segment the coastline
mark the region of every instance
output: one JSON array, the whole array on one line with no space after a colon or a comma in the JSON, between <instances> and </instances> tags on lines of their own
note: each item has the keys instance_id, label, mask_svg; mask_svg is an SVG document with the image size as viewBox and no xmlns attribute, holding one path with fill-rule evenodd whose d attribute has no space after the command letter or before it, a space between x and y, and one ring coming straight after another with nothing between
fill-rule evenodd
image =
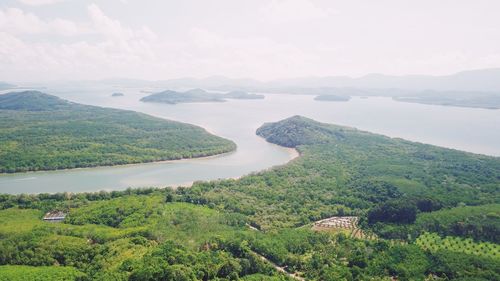
<instances>
[{"instance_id":1,"label":"coastline","mask_svg":"<svg viewBox=\"0 0 500 281\"><path fill-rule=\"evenodd\" d=\"M496 110L500 110L500 107L496 106L479 105L467 104L453 103L453 101L448 103L442 102L436 102L430 101L423 99L411 99L403 97L393 97L392 99L395 101L399 102L410 103L428 105L442 106L449 107L453 107L466 108L475 109Z\"/></svg>"},{"instance_id":2,"label":"coastline","mask_svg":"<svg viewBox=\"0 0 500 281\"><path fill-rule=\"evenodd\" d=\"M165 163L175 163L192 161L203 160L207 160L221 157L225 157L237 151L235 150L228 152L204 157L194 158L189 158L176 160L154 161L156 162L138 163L110 166L79 168L60 170L38 171L34 171L18 173L4 174L0 174L0 178L10 176L8 175L17 176L24 174L30 178L23 178L17 180L27 180L36 179L36 174L43 173L54 173L63 171L68 172L95 169L105 169L122 168L125 166L151 165ZM200 181L225 180L230 179L237 180L243 177L256 173L264 172L275 168L287 165L294 160L298 159L300 157L300 153L297 149L285 147L276 144L268 143L285 150L289 156L289 160L282 164L275 165L270 167L233 177L227 177L209 180L197 180L185 182L177 184L165 184L163 185L159 184L151 186L145 185L143 186L129 187L133 189L138 189L150 187L161 189L168 188L176 189L182 187L190 188L195 182ZM73 194L84 193L93 193L102 191L109 192L116 190L124 190L126 189L105 188L98 190L91 190L87 191L83 190L74 192L72 191L65 191ZM56 194L64 191L59 191L55 192L44 192L42 193ZM26 194L38 194L43 192L30 192ZM4 193L0 192L0 194L13 194L11 193Z\"/></svg>"},{"instance_id":3,"label":"coastline","mask_svg":"<svg viewBox=\"0 0 500 281\"><path fill-rule=\"evenodd\" d=\"M149 165L165 163L174 163L197 160L211 159L226 156L236 152L237 148L227 152L205 156L199 157L185 158L165 160L156 161L152 161L132 163L112 165L102 165L86 167L67 168L59 169L44 170L32 171L19 172L7 173L0 173L0 177L8 176L10 175L14 175L18 176L23 174L28 175L41 173L62 172L66 171L71 172L71 171L88 170L94 169L113 168L120 168L131 167L141 165Z\"/></svg>"},{"instance_id":4,"label":"coastline","mask_svg":"<svg viewBox=\"0 0 500 281\"><path fill-rule=\"evenodd\" d=\"M290 156L290 159L285 163L277 165L272 166L261 170L255 171L249 173L234 177L228 177L217 179L215 180L221 180L230 179L237 180L242 178L243 177L256 173L264 172L272 169L290 164L293 161L297 159L301 156L300 152L295 148L284 147L276 144L271 143L269 144L275 145L281 148L285 149ZM183 187L190 188L196 181L192 181L183 183L179 184L173 185L168 185L161 187L159 187L160 189L167 188L177 189L179 187ZM212 181L210 180L199 180L202 181Z\"/></svg>"}]
</instances>

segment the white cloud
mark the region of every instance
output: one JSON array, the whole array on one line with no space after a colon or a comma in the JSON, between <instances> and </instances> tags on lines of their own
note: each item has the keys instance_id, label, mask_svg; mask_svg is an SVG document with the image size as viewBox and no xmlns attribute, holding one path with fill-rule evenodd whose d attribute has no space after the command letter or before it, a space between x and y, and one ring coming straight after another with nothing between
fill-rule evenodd
<instances>
[{"instance_id":1,"label":"white cloud","mask_svg":"<svg viewBox=\"0 0 500 281\"><path fill-rule=\"evenodd\" d=\"M26 13L20 9L14 8L8 8L4 10L0 10L0 30L7 32L16 34L19 33L39 33L43 32L46 28L46 23L42 21L36 16L30 13Z\"/></svg>"},{"instance_id":2,"label":"white cloud","mask_svg":"<svg viewBox=\"0 0 500 281\"><path fill-rule=\"evenodd\" d=\"M154 40L158 38L155 33L151 31L148 27L144 26L140 29L136 30L122 26L121 22L117 20L112 19L105 15L103 11L96 4L92 4L88 6L88 13L90 17L92 24L93 30L109 39L126 41L127 40L135 39Z\"/></svg>"},{"instance_id":3,"label":"white cloud","mask_svg":"<svg viewBox=\"0 0 500 281\"><path fill-rule=\"evenodd\" d=\"M13 34L32 34L51 33L68 36L89 32L88 28L83 25L67 20L58 18L51 20L43 20L31 13L29 13L17 8L7 8L3 10L0 8L0 31L7 32Z\"/></svg>"},{"instance_id":4,"label":"white cloud","mask_svg":"<svg viewBox=\"0 0 500 281\"><path fill-rule=\"evenodd\" d=\"M32 13L26 12L18 8L12 8L0 9L0 30L12 34L52 34L65 36L88 35L94 34L100 35L109 40L115 40L124 41L134 39L155 40L157 37L155 33L145 26L139 29L135 30L123 26L118 20L114 20L106 16L96 4L90 4L87 10L90 22L76 22L64 19L58 18L47 20L42 19Z\"/></svg>"},{"instance_id":5,"label":"white cloud","mask_svg":"<svg viewBox=\"0 0 500 281\"><path fill-rule=\"evenodd\" d=\"M18 1L26 5L35 6L50 5L61 2L65 1L67 0L20 0Z\"/></svg>"},{"instance_id":6,"label":"white cloud","mask_svg":"<svg viewBox=\"0 0 500 281\"><path fill-rule=\"evenodd\" d=\"M144 68L148 64L154 64L156 57L154 49L158 44L156 34L145 26L136 29L124 26L119 21L110 18L95 4L90 4L88 8L88 22L78 23L62 19L42 20L35 15L16 8L0 9L0 63L2 67L0 71L0 76L5 77L17 72L25 80L51 79L51 77L66 78L82 77L89 78L96 78L92 75L105 76L109 73L119 73ZM68 35L81 35L63 41L51 39ZM39 40L24 40L33 34L44 34ZM93 40L87 40L88 36L92 36Z\"/></svg>"},{"instance_id":7,"label":"white cloud","mask_svg":"<svg viewBox=\"0 0 500 281\"><path fill-rule=\"evenodd\" d=\"M47 20L42 19L32 13L26 12L18 8L12 8L0 9L0 30L12 34L46 34L50 33L58 35L68 36L96 34L101 35L110 40L119 40L123 41L140 38L148 40L152 40L156 39L156 35L147 27L143 27L139 29L135 30L125 27L117 20L112 19L106 16L96 4L90 4L87 10L90 20L89 22L76 22L64 19L58 18Z\"/></svg>"},{"instance_id":8,"label":"white cloud","mask_svg":"<svg viewBox=\"0 0 500 281\"><path fill-rule=\"evenodd\" d=\"M93 24L93 27L96 31L109 38L117 39L122 40L127 40L133 36L132 30L122 27L121 23L117 20L114 20L106 16L99 7L95 4L88 5L88 13L90 17Z\"/></svg>"},{"instance_id":9,"label":"white cloud","mask_svg":"<svg viewBox=\"0 0 500 281\"><path fill-rule=\"evenodd\" d=\"M76 23L68 20L58 18L53 20L49 23L50 29L54 31L56 33L67 36L75 35L84 34L90 33L90 31L85 25Z\"/></svg>"},{"instance_id":10,"label":"white cloud","mask_svg":"<svg viewBox=\"0 0 500 281\"><path fill-rule=\"evenodd\" d=\"M245 10L238 19L227 26L227 18L238 11L223 11L205 14L202 19L191 14L178 14L167 9L170 4L165 4L156 19L148 9L134 12L139 17L153 17L149 24L154 24L155 32L147 27L128 24L129 11L114 11L112 18L106 11L114 6L87 5L87 9L76 8L67 13L57 6L48 7L56 17L50 18L18 8L0 8L0 80L93 79L114 76L154 79L162 79L185 76L202 77L216 74L263 79L318 75L363 75L369 72L378 72L394 74L423 73L441 74L469 68L495 67L500 65L500 54L497 37L473 33L463 29L445 26L432 34L436 22L429 19L420 21L418 30L410 32L404 24L395 25L391 19L380 17L381 12L372 13L378 6L374 4L370 9L349 9L348 5L336 6L326 1L320 2L301 0L274 0L266 4L263 10L259 4ZM126 7L134 10L139 6L136 2L130 0ZM489 35L493 34L497 25L476 25L490 27ZM391 13L398 16L398 22L404 22L403 13ZM333 7L342 9L342 13L335 16ZM329 28L317 29L321 25ZM462 16L454 22L461 22ZM251 21L260 17L261 21Z\"/></svg>"},{"instance_id":11,"label":"white cloud","mask_svg":"<svg viewBox=\"0 0 500 281\"><path fill-rule=\"evenodd\" d=\"M213 73L231 73L237 76L246 76L250 73L259 73L259 78L266 77L278 77L288 74L293 75L297 75L304 71L318 59L317 55L305 52L301 49L291 45L277 42L265 37L225 37L213 32L200 28L193 28L190 33L190 41L185 43L184 49L189 50L194 57L203 59L197 61L197 66L193 68L205 70L206 75L210 75L210 71ZM216 70L213 66L217 66Z\"/></svg>"},{"instance_id":12,"label":"white cloud","mask_svg":"<svg viewBox=\"0 0 500 281\"><path fill-rule=\"evenodd\" d=\"M338 11L328 8L322 8L316 5L311 0L272 0L261 8L261 12L264 20L273 23L285 23L297 21L306 21L322 19L338 13Z\"/></svg>"}]
</instances>

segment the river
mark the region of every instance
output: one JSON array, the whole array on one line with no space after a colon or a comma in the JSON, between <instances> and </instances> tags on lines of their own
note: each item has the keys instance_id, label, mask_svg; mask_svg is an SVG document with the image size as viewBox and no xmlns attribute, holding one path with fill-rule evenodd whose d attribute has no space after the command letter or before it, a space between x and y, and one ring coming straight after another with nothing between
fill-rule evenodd
<instances>
[{"instance_id":1,"label":"river","mask_svg":"<svg viewBox=\"0 0 500 281\"><path fill-rule=\"evenodd\" d=\"M250 173L286 163L297 155L295 150L281 147L268 143L254 134L255 130L265 122L277 121L295 115L302 115L319 121L354 127L360 129L395 137L488 155L500 156L500 110L451 107L396 102L388 98L371 97L367 98L354 98L347 102L321 102L313 100L313 96L268 94L264 100L232 100L222 103L196 103L171 105L139 102L139 99L147 94L133 88L102 88L86 89L50 88L42 91L77 102L86 104L133 110L164 118L198 125L217 135L233 140L238 146L236 151L228 154L205 158L121 166L78 169L71 170L9 174L0 176L0 193L33 193L76 192L106 190L122 190L128 187L171 186L188 185L194 181L227 178L236 178ZM126 95L122 97L111 97L112 92L121 92Z\"/></svg>"}]
</instances>

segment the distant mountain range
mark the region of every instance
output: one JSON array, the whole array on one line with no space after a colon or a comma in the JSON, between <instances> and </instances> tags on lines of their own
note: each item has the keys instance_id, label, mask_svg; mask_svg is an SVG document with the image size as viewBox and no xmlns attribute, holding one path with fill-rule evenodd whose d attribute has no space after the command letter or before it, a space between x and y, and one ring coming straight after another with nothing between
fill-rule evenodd
<instances>
[{"instance_id":1,"label":"distant mountain range","mask_svg":"<svg viewBox=\"0 0 500 281\"><path fill-rule=\"evenodd\" d=\"M424 91L428 90L441 91L450 91L489 92L500 93L500 68L483 69L463 71L450 75L439 76L425 75L405 75L401 76L378 74L370 74L357 78L345 76L308 77L272 80L273 81L262 81L251 79L234 79L222 76L213 76L205 78L184 78L152 81L136 79L118 78L93 81L68 81L48 83L38 83L27 86L46 86L51 83L60 86L67 85L73 87L81 85L86 86L100 84L121 87L138 87L151 88L159 90L170 89L180 91L184 91L195 88L201 88L207 90L229 91L238 90L253 92L288 92L318 94L324 94L325 90L338 92L343 91L342 95L351 95L354 91L359 93L368 90L375 92L382 90L386 94L390 89L397 92L396 97L402 91ZM0 81L0 90L3 85L14 86Z\"/></svg>"},{"instance_id":2,"label":"distant mountain range","mask_svg":"<svg viewBox=\"0 0 500 281\"><path fill-rule=\"evenodd\" d=\"M192 88L200 88L214 90L228 91L232 90L259 91L276 92L281 90L300 89L339 88L372 89L370 90L385 89L394 89L410 91L422 91L426 90L443 91L470 91L493 92L500 92L500 68L493 68L491 69L471 70L443 76L417 75L410 75L398 76L378 74L370 74L357 78L353 78L345 76L309 77L273 80L265 82L252 79L233 79L222 76L214 76L200 79L194 78L185 78L155 81L151 81L128 79L113 79L101 80L98 82L113 85L146 86L158 88L184 90Z\"/></svg>"},{"instance_id":3,"label":"distant mountain range","mask_svg":"<svg viewBox=\"0 0 500 281\"><path fill-rule=\"evenodd\" d=\"M356 78L338 76L289 79L277 80L270 82L270 85L274 87L293 87L316 88L325 88L329 87L344 88L393 89L398 89L416 91L430 90L441 91L477 91L500 92L500 68L492 68L494 69L473 70L460 72L452 75L442 76L417 75L395 76L379 74L371 74Z\"/></svg>"}]
</instances>

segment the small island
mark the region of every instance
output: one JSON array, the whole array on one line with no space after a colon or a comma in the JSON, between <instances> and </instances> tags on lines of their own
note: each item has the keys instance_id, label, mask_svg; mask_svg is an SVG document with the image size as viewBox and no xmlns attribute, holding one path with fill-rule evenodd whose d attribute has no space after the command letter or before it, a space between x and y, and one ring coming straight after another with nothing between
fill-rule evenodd
<instances>
[{"instance_id":1,"label":"small island","mask_svg":"<svg viewBox=\"0 0 500 281\"><path fill-rule=\"evenodd\" d=\"M349 96L348 96L330 95L326 94L328 95L319 95L314 98L314 100L319 101L329 101L344 102L348 101L352 98Z\"/></svg>"},{"instance_id":2,"label":"small island","mask_svg":"<svg viewBox=\"0 0 500 281\"><path fill-rule=\"evenodd\" d=\"M152 94L148 96L141 98L141 101L146 102L151 102L171 104L186 103L212 102L224 102L225 100L218 95L211 94L201 89L194 89L184 92L180 92L169 90L164 91L157 93Z\"/></svg>"},{"instance_id":3,"label":"small island","mask_svg":"<svg viewBox=\"0 0 500 281\"><path fill-rule=\"evenodd\" d=\"M124 94L120 92L116 92L111 95L113 97L123 97L124 95Z\"/></svg>"},{"instance_id":4,"label":"small island","mask_svg":"<svg viewBox=\"0 0 500 281\"><path fill-rule=\"evenodd\" d=\"M264 99L263 95L252 94L242 91L232 91L225 94L208 92L202 89L192 89L184 92L180 92L171 90L167 90L160 92L152 94L148 96L142 98L141 101L146 102L151 102L171 104L186 103L214 102L224 102L228 99Z\"/></svg>"}]
</instances>

